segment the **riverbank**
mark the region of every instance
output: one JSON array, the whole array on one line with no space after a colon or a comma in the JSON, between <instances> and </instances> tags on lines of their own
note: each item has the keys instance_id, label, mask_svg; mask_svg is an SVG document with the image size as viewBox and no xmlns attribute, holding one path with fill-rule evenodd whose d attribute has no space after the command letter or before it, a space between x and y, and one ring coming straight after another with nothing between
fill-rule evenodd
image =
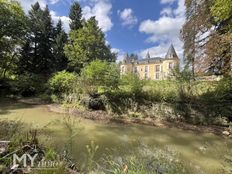
<instances>
[{"instance_id":1,"label":"riverbank","mask_svg":"<svg viewBox=\"0 0 232 174\"><path fill-rule=\"evenodd\" d=\"M83 118L106 123L110 123L129 124L137 124L142 125L153 126L161 128L176 128L188 131L190 131L198 133L213 133L213 134L227 137L232 138L232 134L229 129L228 127L225 127L213 125L206 125L208 126L200 125L194 125L178 121L172 121L172 122L164 120L151 118L132 118L125 116L119 116L114 114L110 114L105 111L99 111L83 110L75 108L71 108L65 107L59 104L47 104L46 106L48 107L49 111L58 113L69 114Z\"/></svg>"},{"instance_id":2,"label":"riverbank","mask_svg":"<svg viewBox=\"0 0 232 174\"><path fill-rule=\"evenodd\" d=\"M161 125L143 126L141 122L139 123L125 122L112 120L108 119L104 119L102 111L84 111L79 110L78 115L70 111L71 115L67 114L68 108L65 112L61 105L57 105L45 103L40 103L38 99L34 100L32 99L23 98L15 100L3 99L0 102L0 118L3 120L18 120L30 126L29 129L38 129L42 128L47 131L42 136L41 142L45 143L46 146L52 147L58 151L62 151L65 148L70 136L67 128L63 125L65 118L70 118L73 127L78 133L73 140L73 157L77 158L77 163L82 164L86 156L86 145L89 145L92 140L100 147L96 155L96 160L100 163L102 158L105 154L117 158L118 156L123 157L129 153L137 154L136 147L140 144L145 145L150 148L158 148L163 149L170 148L180 155L180 158L185 161L201 168L207 173L223 173L219 171L223 168L224 158L232 148L231 139L211 133L207 133L207 129L201 132L197 132L195 129L191 130L188 126L186 129L181 125L170 123L172 125L165 124ZM102 120L90 118L91 115L97 116L96 112L102 116ZM50 105L57 110L50 111ZM58 111L59 108L63 113Z\"/></svg>"},{"instance_id":3,"label":"riverbank","mask_svg":"<svg viewBox=\"0 0 232 174\"><path fill-rule=\"evenodd\" d=\"M127 125L131 125L133 124L151 126L159 128L175 128L196 133L211 133L216 135L225 137L230 138L232 138L232 134L231 130L227 127L212 125L195 125L184 122L174 120L170 121L154 118L148 118L150 117L143 118L139 118L129 117L125 115L123 116L115 115L117 114L107 113L106 111L98 110L97 111L91 110L81 109L70 107L65 106L60 104L50 103L48 103L43 100L39 98L20 98L18 99L13 99L18 102L35 106L37 105L40 106L45 106L48 110L48 111L61 114L68 114L81 118L95 121L100 122L107 124L114 123ZM11 99L5 99L8 100L13 100Z\"/></svg>"}]
</instances>

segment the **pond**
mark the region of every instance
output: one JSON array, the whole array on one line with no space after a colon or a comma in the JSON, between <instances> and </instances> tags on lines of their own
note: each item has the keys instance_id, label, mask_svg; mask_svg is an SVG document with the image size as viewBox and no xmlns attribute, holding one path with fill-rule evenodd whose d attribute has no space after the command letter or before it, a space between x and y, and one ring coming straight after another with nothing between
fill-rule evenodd
<instances>
[{"instance_id":1,"label":"pond","mask_svg":"<svg viewBox=\"0 0 232 174\"><path fill-rule=\"evenodd\" d=\"M118 154L124 154L132 150L138 141L143 143L150 147L156 147L163 148L169 146L173 148L180 153L181 157L194 165L198 166L207 173L216 173L222 167L223 157L228 149L232 149L232 141L227 138L220 137L210 133L200 133L202 134L175 128L159 128L150 126L138 125L109 124L83 119L78 123L77 123L80 128L78 135L74 138L73 151L74 157L81 163L86 153L86 145L90 143L92 140L100 147L96 154L96 160L100 159L105 154L115 155ZM24 122L31 124L31 127L42 127L52 122L56 123L57 120L63 120L63 117L68 117L67 115L50 112L46 105L33 105L17 102L8 101L6 102L0 102L0 119L11 119L13 120L20 119ZM53 129L51 143L61 149L67 140L67 135L62 127L52 125Z\"/></svg>"}]
</instances>

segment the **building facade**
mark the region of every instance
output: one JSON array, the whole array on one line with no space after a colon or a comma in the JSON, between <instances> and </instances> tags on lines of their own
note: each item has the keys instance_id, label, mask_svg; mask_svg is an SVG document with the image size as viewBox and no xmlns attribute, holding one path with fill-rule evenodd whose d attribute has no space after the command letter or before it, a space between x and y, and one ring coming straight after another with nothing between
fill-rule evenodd
<instances>
[{"instance_id":1,"label":"building facade","mask_svg":"<svg viewBox=\"0 0 232 174\"><path fill-rule=\"evenodd\" d=\"M179 66L179 59L173 46L174 45L171 45L165 57L166 58L156 57L151 58L149 52L147 53L146 58L140 60L136 57L132 57L126 56L120 66L120 68L121 74L132 73L136 73L142 79L160 80L164 80L170 77L172 69L176 66Z\"/></svg>"}]
</instances>

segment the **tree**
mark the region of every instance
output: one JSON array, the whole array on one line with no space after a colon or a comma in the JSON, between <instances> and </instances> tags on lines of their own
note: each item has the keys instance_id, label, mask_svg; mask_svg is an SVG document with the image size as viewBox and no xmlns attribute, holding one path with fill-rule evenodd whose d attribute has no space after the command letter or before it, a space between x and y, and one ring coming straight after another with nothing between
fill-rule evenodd
<instances>
[{"instance_id":1,"label":"tree","mask_svg":"<svg viewBox=\"0 0 232 174\"><path fill-rule=\"evenodd\" d=\"M105 88L106 89L114 89L118 87L120 75L119 70L116 64L107 62L102 60L94 60L88 65L84 68L82 69L81 74L81 80L83 87L83 89L85 89L87 93L92 94L94 94L98 92L98 88L101 87Z\"/></svg>"},{"instance_id":2,"label":"tree","mask_svg":"<svg viewBox=\"0 0 232 174\"><path fill-rule=\"evenodd\" d=\"M195 0L185 0L186 12L186 21L182 28L181 35L182 33L182 38L184 42L184 55L186 63L190 65L192 70L192 75L194 76L195 75L195 71L197 71L198 62L202 61L201 59L203 54L201 51L201 49L204 45L208 37L207 34L211 28L212 27L211 18L210 13L209 15L210 7L212 1L205 0L201 1Z\"/></svg>"},{"instance_id":3,"label":"tree","mask_svg":"<svg viewBox=\"0 0 232 174\"><path fill-rule=\"evenodd\" d=\"M215 2L211 8L211 14L213 17L216 30L213 34L209 41L207 45L207 51L209 56L212 61L211 66L212 71L216 71L219 74L223 74L225 77L231 74L232 49L232 0L215 0ZM211 50L215 50L212 53Z\"/></svg>"},{"instance_id":4,"label":"tree","mask_svg":"<svg viewBox=\"0 0 232 174\"><path fill-rule=\"evenodd\" d=\"M232 0L215 0L215 2L211 9L211 12L214 17L215 17L215 21L218 22L218 23L223 25L223 22L225 26L225 24L229 24L229 31L232 32L232 25L231 27L232 21L231 23L232 19Z\"/></svg>"},{"instance_id":5,"label":"tree","mask_svg":"<svg viewBox=\"0 0 232 174\"><path fill-rule=\"evenodd\" d=\"M70 10L69 17L71 21L70 24L70 29L72 30L76 30L81 28L82 26L82 10L80 5L79 2L74 2L71 7Z\"/></svg>"},{"instance_id":6,"label":"tree","mask_svg":"<svg viewBox=\"0 0 232 174\"><path fill-rule=\"evenodd\" d=\"M53 47L53 54L55 62L54 61L55 67L55 71L59 71L63 70L67 68L67 58L64 53L64 47L67 41L67 35L64 30L62 26L62 24L61 20L59 20L54 30L54 39L52 47Z\"/></svg>"},{"instance_id":7,"label":"tree","mask_svg":"<svg viewBox=\"0 0 232 174\"><path fill-rule=\"evenodd\" d=\"M136 95L140 95L143 90L144 85L145 83L145 81L139 78L138 74L132 73L127 73L123 75L120 80L120 85L125 86L132 92L132 94L136 96Z\"/></svg>"},{"instance_id":8,"label":"tree","mask_svg":"<svg viewBox=\"0 0 232 174\"><path fill-rule=\"evenodd\" d=\"M184 43L184 52L187 63L191 63L193 76L197 70L201 72L209 72L214 74L223 75L228 74L231 70L230 64L231 60L231 43L232 19L232 15L231 13L232 9L231 0L204 0L200 1L196 0L185 0L186 10L186 21L182 29L182 36Z\"/></svg>"},{"instance_id":9,"label":"tree","mask_svg":"<svg viewBox=\"0 0 232 174\"><path fill-rule=\"evenodd\" d=\"M48 5L43 11L40 7L39 3L38 2L33 5L32 4L32 8L29 12L28 21L29 19L29 31L27 35L26 42L26 43L23 48L21 57L20 62L21 67L20 70L22 72L26 71L30 73L41 74L48 75L54 71L54 58L52 52L53 33L53 29L50 12L49 13Z\"/></svg>"},{"instance_id":10,"label":"tree","mask_svg":"<svg viewBox=\"0 0 232 174\"><path fill-rule=\"evenodd\" d=\"M104 34L98 26L98 24L94 16L85 23L83 27L78 30L74 30L70 32L70 36L69 41L65 46L65 54L68 58L69 62L68 67L69 65L69 70L78 72L79 73L81 68L85 65L96 59L103 60L110 62L111 62L115 61L116 57L114 53L111 53L110 46L106 44Z\"/></svg>"},{"instance_id":11,"label":"tree","mask_svg":"<svg viewBox=\"0 0 232 174\"><path fill-rule=\"evenodd\" d=\"M0 27L0 58L1 56L0 63L0 77L5 78L7 72L9 72L16 68L17 63L18 61L19 51L21 46L23 42L23 40L26 30L26 17L19 3L15 1L7 0L0 0L0 22L1 20Z\"/></svg>"}]
</instances>

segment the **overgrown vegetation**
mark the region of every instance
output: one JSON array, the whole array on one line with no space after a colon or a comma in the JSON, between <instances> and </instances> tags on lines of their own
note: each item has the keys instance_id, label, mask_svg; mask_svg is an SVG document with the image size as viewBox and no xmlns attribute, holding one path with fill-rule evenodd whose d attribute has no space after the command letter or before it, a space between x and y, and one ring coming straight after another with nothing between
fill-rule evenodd
<instances>
[{"instance_id":1,"label":"overgrown vegetation","mask_svg":"<svg viewBox=\"0 0 232 174\"><path fill-rule=\"evenodd\" d=\"M198 125L217 125L229 127L227 131L231 132L232 110L231 48L231 14L232 8L231 1L220 0L206 1L186 0L185 4L187 9L186 14L187 19L182 31L182 36L184 44L186 63L191 64L182 70L178 68L173 71L173 78L165 81L142 80L134 73L120 75L118 64L115 63L116 55L111 52L111 47L106 41L104 33L100 28L94 16L84 21L80 4L75 1L70 8L70 31L67 35L60 20L54 25L48 6L42 9L38 2L34 4L26 15L18 2L13 0L0 0L0 96L15 97L28 97L35 96L76 109L95 110L102 110L108 113L114 119L122 119L132 120L137 122L147 120L151 122L162 120L176 122L180 121ZM191 166L185 167L182 162L175 160L175 155L157 149L147 152L148 148L143 148L136 154L132 154L123 160L107 159L105 166L106 170L102 168L94 168L94 155L99 147L92 142L87 148L88 155L87 166L83 171L87 173L95 170L102 173L129 173L133 174L152 173L192 173ZM30 146L38 146L45 157L53 160L57 158L56 152L52 149L45 149L38 141L35 130L28 131L20 121L0 121L0 138L15 141L10 147L9 151L20 148L20 153L24 152L22 144ZM62 123L69 134L66 146L66 155L71 156L73 148L73 139L76 135L75 121L68 119ZM206 66L208 74L224 75L220 81L199 81L195 76L197 63ZM2 159L7 166L11 162L9 158ZM209 32L208 36L199 40L199 36ZM67 157L68 165L74 160ZM200 69L198 74L205 73ZM231 160L230 156L225 159Z\"/></svg>"},{"instance_id":2,"label":"overgrown vegetation","mask_svg":"<svg viewBox=\"0 0 232 174\"><path fill-rule=\"evenodd\" d=\"M66 97L75 97L76 100L65 100L63 97L60 101L72 106L75 102L77 107L96 110L104 110L114 115L127 117L133 119L144 119L149 118L154 120L159 119L173 121L185 121L191 123L204 125L213 124L227 126L231 120L231 115L232 111L231 104L232 99L231 92L232 88L231 83L231 78L224 78L219 81L196 81L187 67L181 71L178 69L173 70L173 75L175 76L175 80L158 81L146 80L142 80L135 74L126 74L120 77L116 65L97 60L91 63L83 69L81 75L76 75L75 82L71 81L68 85L66 80L56 81L58 87L67 86L66 91L64 90L59 92L62 94L66 93ZM49 80L55 82L56 76ZM70 86L72 87L70 91Z\"/></svg>"}]
</instances>

